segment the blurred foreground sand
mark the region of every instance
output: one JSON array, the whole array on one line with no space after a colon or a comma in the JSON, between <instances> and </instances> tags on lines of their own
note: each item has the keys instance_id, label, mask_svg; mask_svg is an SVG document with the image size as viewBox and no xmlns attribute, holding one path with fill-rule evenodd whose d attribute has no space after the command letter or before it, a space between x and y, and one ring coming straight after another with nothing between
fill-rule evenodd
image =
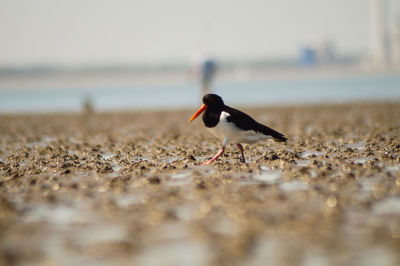
<instances>
[{"instance_id":1,"label":"blurred foreground sand","mask_svg":"<svg viewBox=\"0 0 400 266\"><path fill-rule=\"evenodd\" d=\"M204 127L200 119L192 123L187 121L195 110L161 112L81 115L72 114L0 116L0 265L276 265L400 265L400 104L388 103L357 104L247 109L243 110L262 122L286 135L290 140L286 144L266 142L244 147L248 164L239 163L239 153L234 145L228 146L226 155L211 166L199 165L215 154L221 145Z\"/></svg>"}]
</instances>

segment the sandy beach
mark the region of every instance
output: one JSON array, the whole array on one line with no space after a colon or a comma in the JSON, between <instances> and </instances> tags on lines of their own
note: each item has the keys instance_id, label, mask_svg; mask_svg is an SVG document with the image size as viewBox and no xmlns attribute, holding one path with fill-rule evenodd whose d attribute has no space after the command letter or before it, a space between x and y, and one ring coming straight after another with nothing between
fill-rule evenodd
<instances>
[{"instance_id":1,"label":"sandy beach","mask_svg":"<svg viewBox=\"0 0 400 266\"><path fill-rule=\"evenodd\" d=\"M218 152L221 142L208 132L200 119L188 123L197 106L193 110L88 114L1 115L0 123L0 265L257 265L400 265L400 103L375 103L249 108L241 109L259 121L286 135L290 141L282 144L267 141L245 146L246 164L240 163L240 154L235 145L228 145L225 155L209 166L200 165Z\"/></svg>"}]
</instances>

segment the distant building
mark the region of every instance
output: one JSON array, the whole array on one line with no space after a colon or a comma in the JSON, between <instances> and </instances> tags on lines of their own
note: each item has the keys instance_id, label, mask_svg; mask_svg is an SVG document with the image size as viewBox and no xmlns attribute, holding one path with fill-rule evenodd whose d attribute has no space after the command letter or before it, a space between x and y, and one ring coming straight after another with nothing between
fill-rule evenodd
<instances>
[{"instance_id":1,"label":"distant building","mask_svg":"<svg viewBox=\"0 0 400 266\"><path fill-rule=\"evenodd\" d=\"M307 45L303 45L300 49L299 57L299 61L302 66L311 66L316 65L317 61L317 55L316 50L314 47Z\"/></svg>"},{"instance_id":2,"label":"distant building","mask_svg":"<svg viewBox=\"0 0 400 266\"><path fill-rule=\"evenodd\" d=\"M398 17L396 21L392 24L391 24L389 33L390 47L390 60L391 66L397 69L400 69L400 17Z\"/></svg>"},{"instance_id":3,"label":"distant building","mask_svg":"<svg viewBox=\"0 0 400 266\"><path fill-rule=\"evenodd\" d=\"M299 55L299 61L300 65L305 66L311 66L316 65L329 64L335 62L336 58L335 49L334 43L328 39L313 39L315 40L308 41L304 43L300 46Z\"/></svg>"},{"instance_id":4,"label":"distant building","mask_svg":"<svg viewBox=\"0 0 400 266\"><path fill-rule=\"evenodd\" d=\"M373 68L384 68L388 66L389 61L388 40L386 28L387 22L386 15L386 0L370 0L370 43L369 62Z\"/></svg>"}]
</instances>

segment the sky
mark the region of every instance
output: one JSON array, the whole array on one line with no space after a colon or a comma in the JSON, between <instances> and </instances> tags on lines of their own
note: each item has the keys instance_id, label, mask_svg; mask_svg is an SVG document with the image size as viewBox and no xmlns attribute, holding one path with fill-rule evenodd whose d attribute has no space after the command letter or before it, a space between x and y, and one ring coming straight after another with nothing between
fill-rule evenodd
<instances>
[{"instance_id":1,"label":"sky","mask_svg":"<svg viewBox=\"0 0 400 266\"><path fill-rule=\"evenodd\" d=\"M333 41L339 54L348 55L368 53L369 37L369 0L209 0L162 0L158 1L138 0L0 0L0 66L54 65L61 66L85 66L119 64L153 64L189 61L198 47L205 47L218 58L225 60L248 60L285 58L296 56L300 45L309 40L328 38ZM388 19L393 20L396 16L400 16L400 0L387 0L388 8Z\"/></svg>"}]
</instances>

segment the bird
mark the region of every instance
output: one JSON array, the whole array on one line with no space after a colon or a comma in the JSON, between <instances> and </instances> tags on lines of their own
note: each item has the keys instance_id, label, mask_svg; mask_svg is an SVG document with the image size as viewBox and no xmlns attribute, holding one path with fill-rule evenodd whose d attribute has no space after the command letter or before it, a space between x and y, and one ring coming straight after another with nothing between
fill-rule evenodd
<instances>
[{"instance_id":1,"label":"bird","mask_svg":"<svg viewBox=\"0 0 400 266\"><path fill-rule=\"evenodd\" d=\"M209 131L218 138L222 139L222 147L214 157L202 165L207 165L213 162L223 154L228 143L232 142L236 144L240 151L241 155L241 162L246 163L243 150L241 143L252 144L264 139L272 139L278 142L287 142L287 138L282 134L258 122L248 115L241 111L225 105L221 97L215 94L205 94L202 99L203 103L193 116L188 120L191 122L203 113L202 117L204 124Z\"/></svg>"}]
</instances>

